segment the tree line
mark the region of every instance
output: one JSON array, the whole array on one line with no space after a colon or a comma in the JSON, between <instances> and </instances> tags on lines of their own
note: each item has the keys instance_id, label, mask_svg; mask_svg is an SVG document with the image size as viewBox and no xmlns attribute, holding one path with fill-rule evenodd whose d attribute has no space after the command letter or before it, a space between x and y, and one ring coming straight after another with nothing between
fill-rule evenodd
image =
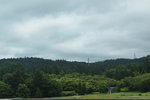
<instances>
[{"instance_id":1,"label":"tree line","mask_svg":"<svg viewBox=\"0 0 150 100\"><path fill-rule=\"evenodd\" d=\"M17 97L21 97L25 98L30 97L49 97L62 96L75 95L79 94L81 95L88 94L94 92L98 92L103 93L108 92L108 88L111 87L117 87L119 92L120 91L124 92L131 91L150 92L149 83L150 85L150 56L146 56L138 59L123 59L109 60L98 62L88 64L84 62L71 62L63 60L57 60L55 61L46 59L38 58L21 58L13 59L15 58L7 59L1 59L0 62L0 98Z\"/></svg>"}]
</instances>

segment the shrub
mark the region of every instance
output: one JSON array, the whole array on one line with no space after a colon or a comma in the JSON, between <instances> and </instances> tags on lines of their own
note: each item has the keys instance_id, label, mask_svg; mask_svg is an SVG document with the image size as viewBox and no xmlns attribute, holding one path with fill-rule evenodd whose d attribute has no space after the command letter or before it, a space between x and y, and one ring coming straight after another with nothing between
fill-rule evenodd
<instances>
[{"instance_id":1,"label":"shrub","mask_svg":"<svg viewBox=\"0 0 150 100\"><path fill-rule=\"evenodd\" d=\"M142 96L141 92L140 94L137 95Z\"/></svg>"},{"instance_id":2,"label":"shrub","mask_svg":"<svg viewBox=\"0 0 150 100\"><path fill-rule=\"evenodd\" d=\"M74 91L63 91L62 94L62 96L73 96L78 94Z\"/></svg>"},{"instance_id":3,"label":"shrub","mask_svg":"<svg viewBox=\"0 0 150 100\"><path fill-rule=\"evenodd\" d=\"M128 92L130 90L126 87L122 88L120 88L120 92Z\"/></svg>"}]
</instances>

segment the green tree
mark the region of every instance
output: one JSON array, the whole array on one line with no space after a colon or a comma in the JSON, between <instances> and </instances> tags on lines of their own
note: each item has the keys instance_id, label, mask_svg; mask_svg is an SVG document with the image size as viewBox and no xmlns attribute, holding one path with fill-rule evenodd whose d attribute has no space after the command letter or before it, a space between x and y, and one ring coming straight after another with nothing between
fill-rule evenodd
<instances>
[{"instance_id":1,"label":"green tree","mask_svg":"<svg viewBox=\"0 0 150 100\"><path fill-rule=\"evenodd\" d=\"M79 95L83 95L86 94L86 86L85 82L82 82L80 81L77 86L76 91Z\"/></svg>"},{"instance_id":2,"label":"green tree","mask_svg":"<svg viewBox=\"0 0 150 100\"><path fill-rule=\"evenodd\" d=\"M112 78L118 80L122 79L126 77L133 76L133 72L130 72L132 71L125 66L123 65L118 65L117 67L110 69L109 70L105 72L106 77Z\"/></svg>"},{"instance_id":3,"label":"green tree","mask_svg":"<svg viewBox=\"0 0 150 100\"><path fill-rule=\"evenodd\" d=\"M20 83L24 83L24 81L26 78L26 73L28 72L25 72L24 68L19 64L10 63L9 67L8 67L10 71L11 69L13 70L11 71L10 72L3 75L3 81L9 84L10 84L14 91L16 91L17 88ZM13 69L11 68L15 68Z\"/></svg>"},{"instance_id":4,"label":"green tree","mask_svg":"<svg viewBox=\"0 0 150 100\"><path fill-rule=\"evenodd\" d=\"M97 86L98 84L98 88L100 93L104 93L108 92L108 88L109 86L107 82L105 81L100 81L102 82L98 82Z\"/></svg>"},{"instance_id":5,"label":"green tree","mask_svg":"<svg viewBox=\"0 0 150 100\"><path fill-rule=\"evenodd\" d=\"M38 88L36 88L35 92L34 97L38 98L42 97L42 93L40 89Z\"/></svg>"},{"instance_id":6,"label":"green tree","mask_svg":"<svg viewBox=\"0 0 150 100\"><path fill-rule=\"evenodd\" d=\"M46 83L43 87L43 95L44 97L48 97L61 96L62 90L62 85L57 81L49 79L47 83L47 85Z\"/></svg>"},{"instance_id":7,"label":"green tree","mask_svg":"<svg viewBox=\"0 0 150 100\"><path fill-rule=\"evenodd\" d=\"M38 70L34 73L33 77L33 81L32 81L34 88L35 91L37 91L37 93L40 93L42 97L47 97L56 96L60 96L61 95L62 87L60 83L54 80L49 79L48 75L46 74L44 74L44 72ZM36 97L36 94L35 95Z\"/></svg>"},{"instance_id":8,"label":"green tree","mask_svg":"<svg viewBox=\"0 0 150 100\"><path fill-rule=\"evenodd\" d=\"M10 86L7 84L1 81L0 82L0 98L8 98L12 96L12 92Z\"/></svg>"},{"instance_id":9,"label":"green tree","mask_svg":"<svg viewBox=\"0 0 150 100\"><path fill-rule=\"evenodd\" d=\"M16 92L17 96L25 98L30 96L30 91L28 87L27 88L26 84L19 84L17 90L17 94Z\"/></svg>"}]
</instances>

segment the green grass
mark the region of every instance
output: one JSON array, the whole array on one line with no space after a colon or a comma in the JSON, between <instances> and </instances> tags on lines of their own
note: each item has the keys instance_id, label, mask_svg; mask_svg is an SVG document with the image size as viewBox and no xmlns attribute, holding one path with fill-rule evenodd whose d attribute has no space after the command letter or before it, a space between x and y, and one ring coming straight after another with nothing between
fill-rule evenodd
<instances>
[{"instance_id":1,"label":"green grass","mask_svg":"<svg viewBox=\"0 0 150 100\"><path fill-rule=\"evenodd\" d=\"M150 99L150 92L146 93L134 92L121 92L119 93L114 93L110 94L106 93L96 93L84 95L69 96L61 97L54 97L56 98L63 99L67 99L75 97L81 97L85 99L89 99L94 98L92 99L103 98L113 98L111 99L115 98L114 99L118 98L119 100L119 98L122 99L120 98L125 99L125 98L129 99L133 98L134 99Z\"/></svg>"}]
</instances>

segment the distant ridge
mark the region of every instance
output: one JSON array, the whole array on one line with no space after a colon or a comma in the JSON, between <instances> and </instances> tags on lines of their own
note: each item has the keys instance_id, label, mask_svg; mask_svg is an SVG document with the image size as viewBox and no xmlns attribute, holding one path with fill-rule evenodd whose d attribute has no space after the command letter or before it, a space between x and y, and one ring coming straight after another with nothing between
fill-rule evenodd
<instances>
[{"instance_id":1,"label":"distant ridge","mask_svg":"<svg viewBox=\"0 0 150 100\"><path fill-rule=\"evenodd\" d=\"M118 66L122 65L128 67L129 64L135 64L133 63L139 64L143 62L147 59L150 59L150 57L149 55L147 56L135 59L127 59L121 58L117 59L113 59L102 61L91 63L89 64L85 62L72 61L60 60L55 60L39 58L33 57L17 58L13 58L1 59L0 62L0 67L4 67L8 65L10 64L8 63L14 63L21 64L19 65L26 67L24 68L37 69L41 69L46 72L49 73L51 73L58 74L62 72L65 73L72 73L74 72L88 74L101 74L105 72L107 70L112 68L116 68Z\"/></svg>"}]
</instances>

